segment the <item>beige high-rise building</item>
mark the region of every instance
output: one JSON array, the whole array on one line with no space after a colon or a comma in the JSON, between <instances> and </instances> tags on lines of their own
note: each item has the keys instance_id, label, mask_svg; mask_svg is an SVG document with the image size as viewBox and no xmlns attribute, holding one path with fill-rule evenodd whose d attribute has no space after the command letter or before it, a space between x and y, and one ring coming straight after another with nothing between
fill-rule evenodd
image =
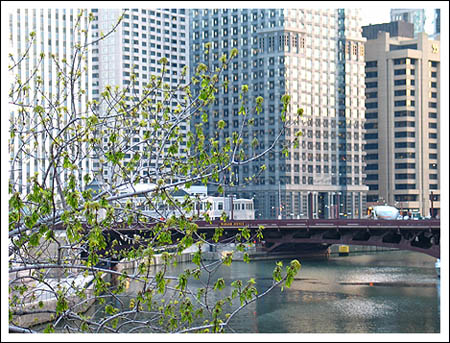
<instances>
[{"instance_id":1,"label":"beige high-rise building","mask_svg":"<svg viewBox=\"0 0 450 343\"><path fill-rule=\"evenodd\" d=\"M383 203L395 206L405 214L426 216L440 215L440 146L439 142L440 132L440 42L429 38L425 33L418 34L417 38L391 37L390 33L380 31L376 39L368 39L366 43L366 129L365 140L367 185L369 185L368 206Z\"/></svg>"}]
</instances>

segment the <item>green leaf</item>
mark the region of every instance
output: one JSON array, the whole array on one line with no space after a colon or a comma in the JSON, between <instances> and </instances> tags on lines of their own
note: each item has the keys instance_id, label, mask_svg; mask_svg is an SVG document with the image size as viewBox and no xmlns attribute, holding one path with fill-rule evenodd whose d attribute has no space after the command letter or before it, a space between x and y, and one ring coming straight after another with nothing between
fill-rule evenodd
<instances>
[{"instance_id":1,"label":"green leaf","mask_svg":"<svg viewBox=\"0 0 450 343\"><path fill-rule=\"evenodd\" d=\"M227 254L226 255L222 260L223 264L227 266L230 266L232 263L232 257L233 253L232 252Z\"/></svg>"},{"instance_id":2,"label":"green leaf","mask_svg":"<svg viewBox=\"0 0 450 343\"><path fill-rule=\"evenodd\" d=\"M216 282L214 286L214 290L218 290L220 291L224 289L225 287L225 282L223 278L219 278Z\"/></svg>"}]
</instances>

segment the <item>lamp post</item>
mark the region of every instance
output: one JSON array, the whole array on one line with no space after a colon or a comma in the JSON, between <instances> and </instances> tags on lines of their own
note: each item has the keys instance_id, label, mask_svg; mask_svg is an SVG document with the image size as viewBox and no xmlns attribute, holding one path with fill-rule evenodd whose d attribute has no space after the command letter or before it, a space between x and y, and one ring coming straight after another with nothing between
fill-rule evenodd
<instances>
[{"instance_id":1,"label":"lamp post","mask_svg":"<svg viewBox=\"0 0 450 343\"><path fill-rule=\"evenodd\" d=\"M431 201L431 205L430 214L431 218L434 218L434 209L433 202L434 198L433 191L431 191L430 199Z\"/></svg>"},{"instance_id":2,"label":"lamp post","mask_svg":"<svg viewBox=\"0 0 450 343\"><path fill-rule=\"evenodd\" d=\"M231 220L234 220L234 204L233 202L234 194L232 194L231 199Z\"/></svg>"},{"instance_id":3,"label":"lamp post","mask_svg":"<svg viewBox=\"0 0 450 343\"><path fill-rule=\"evenodd\" d=\"M338 220L341 216L340 207L341 207L340 205L341 201L340 203L340 198L341 192L338 192L337 195L337 205L336 203L337 209L337 213L336 213Z\"/></svg>"}]
</instances>

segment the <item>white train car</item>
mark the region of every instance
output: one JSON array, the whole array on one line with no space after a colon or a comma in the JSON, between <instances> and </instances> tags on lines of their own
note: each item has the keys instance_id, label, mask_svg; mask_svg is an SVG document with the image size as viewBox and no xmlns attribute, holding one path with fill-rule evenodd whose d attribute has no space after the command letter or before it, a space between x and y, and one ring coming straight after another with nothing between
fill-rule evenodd
<instances>
[{"instance_id":1,"label":"white train car","mask_svg":"<svg viewBox=\"0 0 450 343\"><path fill-rule=\"evenodd\" d=\"M212 220L218 220L222 218L224 212L228 220L255 220L255 212L253 199L239 199L232 197L221 197L207 196L206 186L193 186L188 189L181 189L176 192L172 193L173 198L181 202L188 196L196 202L198 201L198 205L194 206L193 210L189 213L183 213L190 218L197 214L201 218L203 214L207 213ZM130 198L137 213L159 220L163 220L174 215L177 216L181 214L177 208L166 204L157 204L149 205L148 200L146 196L138 195ZM153 190L156 186L153 184L138 184L132 187L123 187L118 191L119 195L131 194ZM125 198L120 202L124 203L129 199Z\"/></svg>"},{"instance_id":2,"label":"white train car","mask_svg":"<svg viewBox=\"0 0 450 343\"><path fill-rule=\"evenodd\" d=\"M229 220L255 220L255 212L254 208L253 199L239 199L232 197L218 197L208 196L202 200L201 208L200 209L201 213L207 213L209 217L213 220L217 220L221 219L224 212Z\"/></svg>"}]
</instances>

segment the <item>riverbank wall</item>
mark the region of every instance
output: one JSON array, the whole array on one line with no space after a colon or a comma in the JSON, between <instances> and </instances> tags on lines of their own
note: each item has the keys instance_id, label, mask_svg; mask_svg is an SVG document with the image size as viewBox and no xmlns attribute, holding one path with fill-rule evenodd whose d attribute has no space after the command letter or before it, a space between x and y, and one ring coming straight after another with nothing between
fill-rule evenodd
<instances>
[{"instance_id":1,"label":"riverbank wall","mask_svg":"<svg viewBox=\"0 0 450 343\"><path fill-rule=\"evenodd\" d=\"M351 245L347 245L349 248L349 254L356 253L365 253L388 251L398 250L399 249L387 247L373 246L367 246ZM337 244L329 247L330 256L331 255L338 255L339 253L339 247L342 246Z\"/></svg>"},{"instance_id":2,"label":"riverbank wall","mask_svg":"<svg viewBox=\"0 0 450 343\"><path fill-rule=\"evenodd\" d=\"M202 248L202 256L204 260L211 261L225 258L228 254L233 254L232 261L244 261L244 254L247 253L250 260L258 261L261 260L288 259L298 258L305 259L325 259L332 255L339 255L339 245L333 245L323 250L311 251L307 251L267 253L259 246L254 245L246 248L244 252L237 251L234 243L222 246L215 246L213 251ZM398 249L384 247L349 245L349 254L360 253L366 253L396 250ZM142 259L131 260L125 259L117 263L114 269L119 272L125 271L129 272L137 269L140 263L142 263ZM177 263L191 263L196 250L189 250L173 257ZM161 254L157 254L152 257L152 261L150 265L158 266L164 264Z\"/></svg>"},{"instance_id":3,"label":"riverbank wall","mask_svg":"<svg viewBox=\"0 0 450 343\"><path fill-rule=\"evenodd\" d=\"M55 288L66 294L65 299L67 300L69 308L72 308L74 311L84 313L91 307L95 300L94 293L94 289L93 276L88 276L78 275L78 277L57 279L49 279L44 283L27 283L28 291L22 297L20 306L12 306L12 311L24 313L13 317L11 324L20 327L31 327L53 321L55 318L55 312L58 300L55 295ZM74 289L83 289L84 299L75 293Z\"/></svg>"}]
</instances>

